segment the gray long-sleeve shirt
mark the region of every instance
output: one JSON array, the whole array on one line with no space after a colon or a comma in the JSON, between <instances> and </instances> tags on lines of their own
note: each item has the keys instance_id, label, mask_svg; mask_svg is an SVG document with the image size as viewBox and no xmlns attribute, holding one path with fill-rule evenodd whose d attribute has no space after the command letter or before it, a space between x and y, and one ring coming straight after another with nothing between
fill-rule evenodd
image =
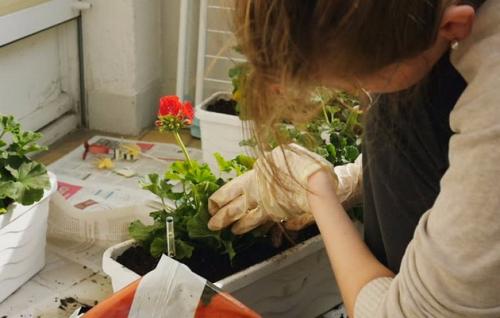
<instances>
[{"instance_id":1,"label":"gray long-sleeve shirt","mask_svg":"<svg viewBox=\"0 0 500 318\"><path fill-rule=\"evenodd\" d=\"M449 143L449 157L450 165L440 182L441 190L432 208L422 216L403 258L399 274L394 278L378 278L366 285L358 296L355 307L355 318L402 317L500 317L500 18L500 0L487 0L479 12L472 33L452 55L452 62L468 83L467 88L455 106L450 116L450 125L454 134Z\"/></svg>"}]
</instances>

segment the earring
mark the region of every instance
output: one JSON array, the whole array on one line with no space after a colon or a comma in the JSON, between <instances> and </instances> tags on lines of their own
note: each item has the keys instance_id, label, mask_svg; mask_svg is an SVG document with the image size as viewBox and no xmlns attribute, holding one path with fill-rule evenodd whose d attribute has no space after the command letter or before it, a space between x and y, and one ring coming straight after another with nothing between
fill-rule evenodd
<instances>
[{"instance_id":1,"label":"earring","mask_svg":"<svg viewBox=\"0 0 500 318\"><path fill-rule=\"evenodd\" d=\"M457 40L453 40L451 43L451 49L454 50L458 49L459 45L459 42Z\"/></svg>"}]
</instances>

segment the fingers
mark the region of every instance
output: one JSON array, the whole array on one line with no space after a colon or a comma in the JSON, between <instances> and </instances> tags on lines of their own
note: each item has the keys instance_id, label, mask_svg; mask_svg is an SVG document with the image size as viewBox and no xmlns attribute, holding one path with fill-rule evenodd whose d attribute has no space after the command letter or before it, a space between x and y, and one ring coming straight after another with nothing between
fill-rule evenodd
<instances>
[{"instance_id":1,"label":"fingers","mask_svg":"<svg viewBox=\"0 0 500 318\"><path fill-rule=\"evenodd\" d=\"M228 204L223 207L209 220L208 224L208 228L213 231L220 230L228 226L234 222L242 218L245 214L247 210L247 204L244 196L239 196Z\"/></svg>"},{"instance_id":2,"label":"fingers","mask_svg":"<svg viewBox=\"0 0 500 318\"><path fill-rule=\"evenodd\" d=\"M293 231L298 231L314 223L315 221L313 215L309 213L307 213L302 215L295 218L291 219L284 223L284 227L288 230Z\"/></svg>"},{"instance_id":3,"label":"fingers","mask_svg":"<svg viewBox=\"0 0 500 318\"><path fill-rule=\"evenodd\" d=\"M218 190L209 198L208 207L210 214L214 215L222 208L229 203L239 197L245 192L245 188L250 182L250 178L252 177L253 171L250 171L234 179L228 183L223 186Z\"/></svg>"},{"instance_id":4,"label":"fingers","mask_svg":"<svg viewBox=\"0 0 500 318\"><path fill-rule=\"evenodd\" d=\"M233 225L231 229L234 234L239 235L246 233L254 229L270 220L269 216L264 210L264 209L259 206L249 211L238 221Z\"/></svg>"}]
</instances>

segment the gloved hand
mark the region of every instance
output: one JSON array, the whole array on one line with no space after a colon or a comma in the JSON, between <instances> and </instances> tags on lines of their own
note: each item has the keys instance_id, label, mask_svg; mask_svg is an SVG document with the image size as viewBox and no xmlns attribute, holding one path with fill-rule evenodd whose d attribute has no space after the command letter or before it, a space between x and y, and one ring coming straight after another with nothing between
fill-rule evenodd
<instances>
[{"instance_id":1,"label":"gloved hand","mask_svg":"<svg viewBox=\"0 0 500 318\"><path fill-rule=\"evenodd\" d=\"M334 167L334 172L337 178L337 184L336 194L339 201L343 205L346 210L358 205L362 202L362 155L359 155L355 162L339 166ZM313 214L307 213L299 217L292 219L285 223L286 228L293 231L297 231L314 222Z\"/></svg>"},{"instance_id":2,"label":"gloved hand","mask_svg":"<svg viewBox=\"0 0 500 318\"><path fill-rule=\"evenodd\" d=\"M270 221L280 222L286 220L284 227L290 230L299 230L313 223L314 219L310 211L307 196L307 183L310 176L321 169L326 169L336 178L332 165L322 157L299 146L292 144L289 149L275 149L267 156L271 156L275 171L280 177L282 188L271 176L271 169L268 161L261 159L257 160L253 170L233 180L214 193L209 201L209 211L213 216L207 226L213 230L219 230L234 223L232 230L234 234L242 234ZM345 178L358 177L362 174L357 174L354 166L353 167L339 169L340 174ZM348 180L340 180L344 184L350 187ZM347 191L341 191L343 198L347 196Z\"/></svg>"},{"instance_id":3,"label":"gloved hand","mask_svg":"<svg viewBox=\"0 0 500 318\"><path fill-rule=\"evenodd\" d=\"M340 201L346 210L361 203L362 199L362 155L359 155L355 161L356 162L334 167L334 171L338 180L338 185L336 193L339 203Z\"/></svg>"}]
</instances>

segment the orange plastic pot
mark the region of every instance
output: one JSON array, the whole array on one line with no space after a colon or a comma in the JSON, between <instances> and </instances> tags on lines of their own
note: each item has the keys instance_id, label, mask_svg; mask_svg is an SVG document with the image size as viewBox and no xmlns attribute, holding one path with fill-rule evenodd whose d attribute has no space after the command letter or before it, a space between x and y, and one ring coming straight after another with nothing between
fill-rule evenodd
<instances>
[{"instance_id":1,"label":"orange plastic pot","mask_svg":"<svg viewBox=\"0 0 500 318\"><path fill-rule=\"evenodd\" d=\"M245 306L228 294L222 292L218 292L210 297L209 301L200 301L197 307L194 318L260 318L262 317ZM83 318L127 318L129 314L136 291L140 281L139 279L111 296L94 307L85 314Z\"/></svg>"}]
</instances>

